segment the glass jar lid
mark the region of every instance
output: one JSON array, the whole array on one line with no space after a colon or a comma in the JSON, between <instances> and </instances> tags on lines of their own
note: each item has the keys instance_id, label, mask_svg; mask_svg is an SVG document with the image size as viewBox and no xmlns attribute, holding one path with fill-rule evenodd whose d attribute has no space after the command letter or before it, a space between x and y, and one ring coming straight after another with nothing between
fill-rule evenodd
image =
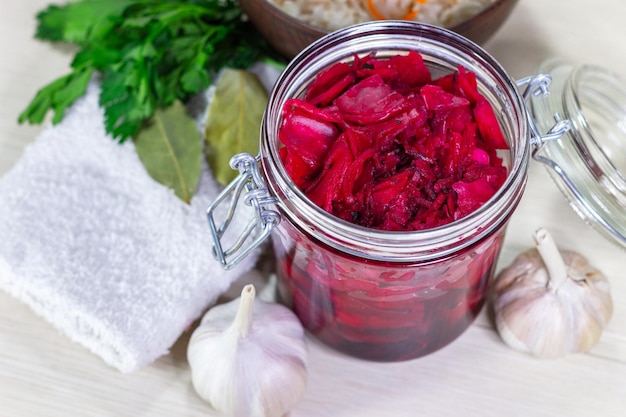
<instances>
[{"instance_id":1,"label":"glass jar lid","mask_svg":"<svg viewBox=\"0 0 626 417\"><path fill-rule=\"evenodd\" d=\"M597 66L581 65L561 59L552 59L543 63L539 69L540 73L552 75L552 82L549 95L530 97L532 115L539 131L545 131L553 125L555 117L570 120L570 130L558 140L547 141L537 144L533 157L551 168L549 172L576 212L586 221L608 238L626 249L626 96L625 83L617 75Z\"/></svg>"}]
</instances>

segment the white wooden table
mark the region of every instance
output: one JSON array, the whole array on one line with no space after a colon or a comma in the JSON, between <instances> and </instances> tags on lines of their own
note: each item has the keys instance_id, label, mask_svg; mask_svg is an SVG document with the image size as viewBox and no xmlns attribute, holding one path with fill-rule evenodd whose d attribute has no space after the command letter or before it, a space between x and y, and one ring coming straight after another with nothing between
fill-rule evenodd
<instances>
[{"instance_id":1,"label":"white wooden table","mask_svg":"<svg viewBox=\"0 0 626 417\"><path fill-rule=\"evenodd\" d=\"M626 252L609 243L574 214L541 166L535 163L531 169L528 187L522 203L511 220L499 267L509 263L516 253L532 245L530 233L541 225L549 228L558 242L585 255L610 278L615 307L614 315L600 342L588 353L549 361L535 359L510 349L501 342L484 312L465 334L448 347L425 358L398 364L375 364L351 359L332 351L310 337L310 376L307 394L290 415L294 417L333 416L379 417L384 416L525 416L626 416ZM192 389L185 353L189 335L183 335L169 354L135 374L122 375L85 349L69 341L20 302L0 292L0 417L135 416L208 416L217 415ZM582 1L522 0L509 21L486 47L515 78L531 74L544 58L559 55L606 66L626 78L626 3L621 0ZM47 0L3 1L0 7L0 177L8 170L43 127L19 126L15 121L38 87L65 73L71 56L69 51L33 40L35 13L49 4Z\"/></svg>"}]
</instances>

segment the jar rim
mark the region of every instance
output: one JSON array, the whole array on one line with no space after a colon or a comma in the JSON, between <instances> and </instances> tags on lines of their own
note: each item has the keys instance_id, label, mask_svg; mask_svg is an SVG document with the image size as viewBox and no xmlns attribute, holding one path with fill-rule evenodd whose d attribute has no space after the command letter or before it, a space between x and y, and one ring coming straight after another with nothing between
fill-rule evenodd
<instances>
[{"instance_id":1,"label":"jar rim","mask_svg":"<svg viewBox=\"0 0 626 417\"><path fill-rule=\"evenodd\" d=\"M262 124L261 162L265 173L275 179L267 184L279 201L284 216L300 228L315 232L320 241L346 253L377 260L394 261L422 261L448 256L484 238L505 224L521 197L526 181L530 149L526 107L514 81L497 61L479 45L449 30L424 23L388 20L362 23L333 32L310 45L291 61L275 83ZM493 197L481 207L463 218L439 227L424 230L395 232L362 227L335 217L313 203L291 181L278 156L278 145L267 138L276 137L276 131L281 119L280 111L285 100L292 97L299 90L289 87L303 81L303 72L323 63L327 65L355 54L365 54L377 49L377 45L388 43L389 36L394 38L392 50L425 52L444 51L468 64L469 70L476 71L479 67L486 79L479 79L480 87L487 89L498 88L497 99L506 100L507 121L517 137L508 139L513 148L508 175L504 183ZM347 44L351 47L342 49L338 47ZM304 214L297 217L294 212Z\"/></svg>"},{"instance_id":2,"label":"jar rim","mask_svg":"<svg viewBox=\"0 0 626 417\"><path fill-rule=\"evenodd\" d=\"M530 103L533 116L538 126L545 128L553 121L556 113L570 121L572 128L559 140L545 143L542 150L552 163L558 166L559 170L549 169L550 175L576 213L585 221L610 240L626 249L626 91L623 80L616 74L607 69L594 65L582 64L560 57L545 60L539 67L539 72L552 74L551 95L542 97L531 97Z\"/></svg>"}]
</instances>

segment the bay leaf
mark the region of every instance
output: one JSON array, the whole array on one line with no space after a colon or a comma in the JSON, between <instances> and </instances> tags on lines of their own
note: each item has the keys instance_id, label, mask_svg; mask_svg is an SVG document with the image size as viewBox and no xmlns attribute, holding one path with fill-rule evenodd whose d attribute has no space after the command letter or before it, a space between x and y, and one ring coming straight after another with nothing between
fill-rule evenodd
<instances>
[{"instance_id":1,"label":"bay leaf","mask_svg":"<svg viewBox=\"0 0 626 417\"><path fill-rule=\"evenodd\" d=\"M195 121L187 112L185 106L177 99L173 104L165 108L158 108L149 122L133 139L137 154L148 172L156 181L174 190L175 194L185 202L189 203L195 192L202 169L202 140Z\"/></svg>"},{"instance_id":2,"label":"bay leaf","mask_svg":"<svg viewBox=\"0 0 626 417\"><path fill-rule=\"evenodd\" d=\"M259 138L261 121L268 99L268 93L256 74L239 69L225 68L216 81L214 94L210 102L205 123L205 152L207 161L217 181L223 184L227 184L235 178L238 172L230 168L229 163L230 158L237 153L246 152L256 156L259 149Z\"/></svg>"}]
</instances>

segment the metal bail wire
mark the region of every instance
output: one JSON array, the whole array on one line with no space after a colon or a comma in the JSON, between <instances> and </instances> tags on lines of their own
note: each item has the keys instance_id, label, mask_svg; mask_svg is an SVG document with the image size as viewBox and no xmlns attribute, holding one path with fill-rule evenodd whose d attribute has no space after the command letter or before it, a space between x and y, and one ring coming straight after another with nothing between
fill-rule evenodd
<instances>
[{"instance_id":1,"label":"metal bail wire","mask_svg":"<svg viewBox=\"0 0 626 417\"><path fill-rule=\"evenodd\" d=\"M564 135L571 130L572 125L570 120L563 119L561 115L557 112L553 116L556 123L544 134L540 133L531 111L527 109L527 115L528 121L531 131L531 143L534 147L532 154L533 159L549 167L558 175L567 187L579 201L584 198L576 186L558 163L551 159L540 154L545 144L548 142L560 139ZM548 95L550 86L552 79L550 75L544 74L537 74L539 75L524 78L516 82L520 87L526 85L526 89L523 93L523 97L526 102L532 95Z\"/></svg>"},{"instance_id":2,"label":"metal bail wire","mask_svg":"<svg viewBox=\"0 0 626 417\"><path fill-rule=\"evenodd\" d=\"M558 113L554 114L555 124L544 134L540 133L531 111L528 107L526 113L529 126L531 130L531 143L534 147L532 155L535 160L548 165L552 168L568 183L571 181L567 178L560 167L553 161L540 155L539 154L545 143L559 139L571 129L571 122L565 119ZM526 102L532 96L549 95L552 78L549 74L537 74L537 75L526 77L521 79L516 82L518 87L526 87L522 93L522 97Z\"/></svg>"},{"instance_id":3,"label":"metal bail wire","mask_svg":"<svg viewBox=\"0 0 626 417\"><path fill-rule=\"evenodd\" d=\"M231 168L238 170L239 174L216 198L207 210L207 217L213 244L213 255L220 263L224 269L229 270L239 263L263 242L268 238L274 227L280 223L280 214L269 207L277 202L276 198L270 196L261 175L258 163L258 159L247 153L241 153L232 157L230 161ZM244 205L251 206L256 214L248 223L241 233L229 247L225 250L222 240L226 231L235 217L238 205L243 195ZM218 227L215 216L217 208L228 198L228 208L224 219ZM245 246L250 239L252 240Z\"/></svg>"}]
</instances>

